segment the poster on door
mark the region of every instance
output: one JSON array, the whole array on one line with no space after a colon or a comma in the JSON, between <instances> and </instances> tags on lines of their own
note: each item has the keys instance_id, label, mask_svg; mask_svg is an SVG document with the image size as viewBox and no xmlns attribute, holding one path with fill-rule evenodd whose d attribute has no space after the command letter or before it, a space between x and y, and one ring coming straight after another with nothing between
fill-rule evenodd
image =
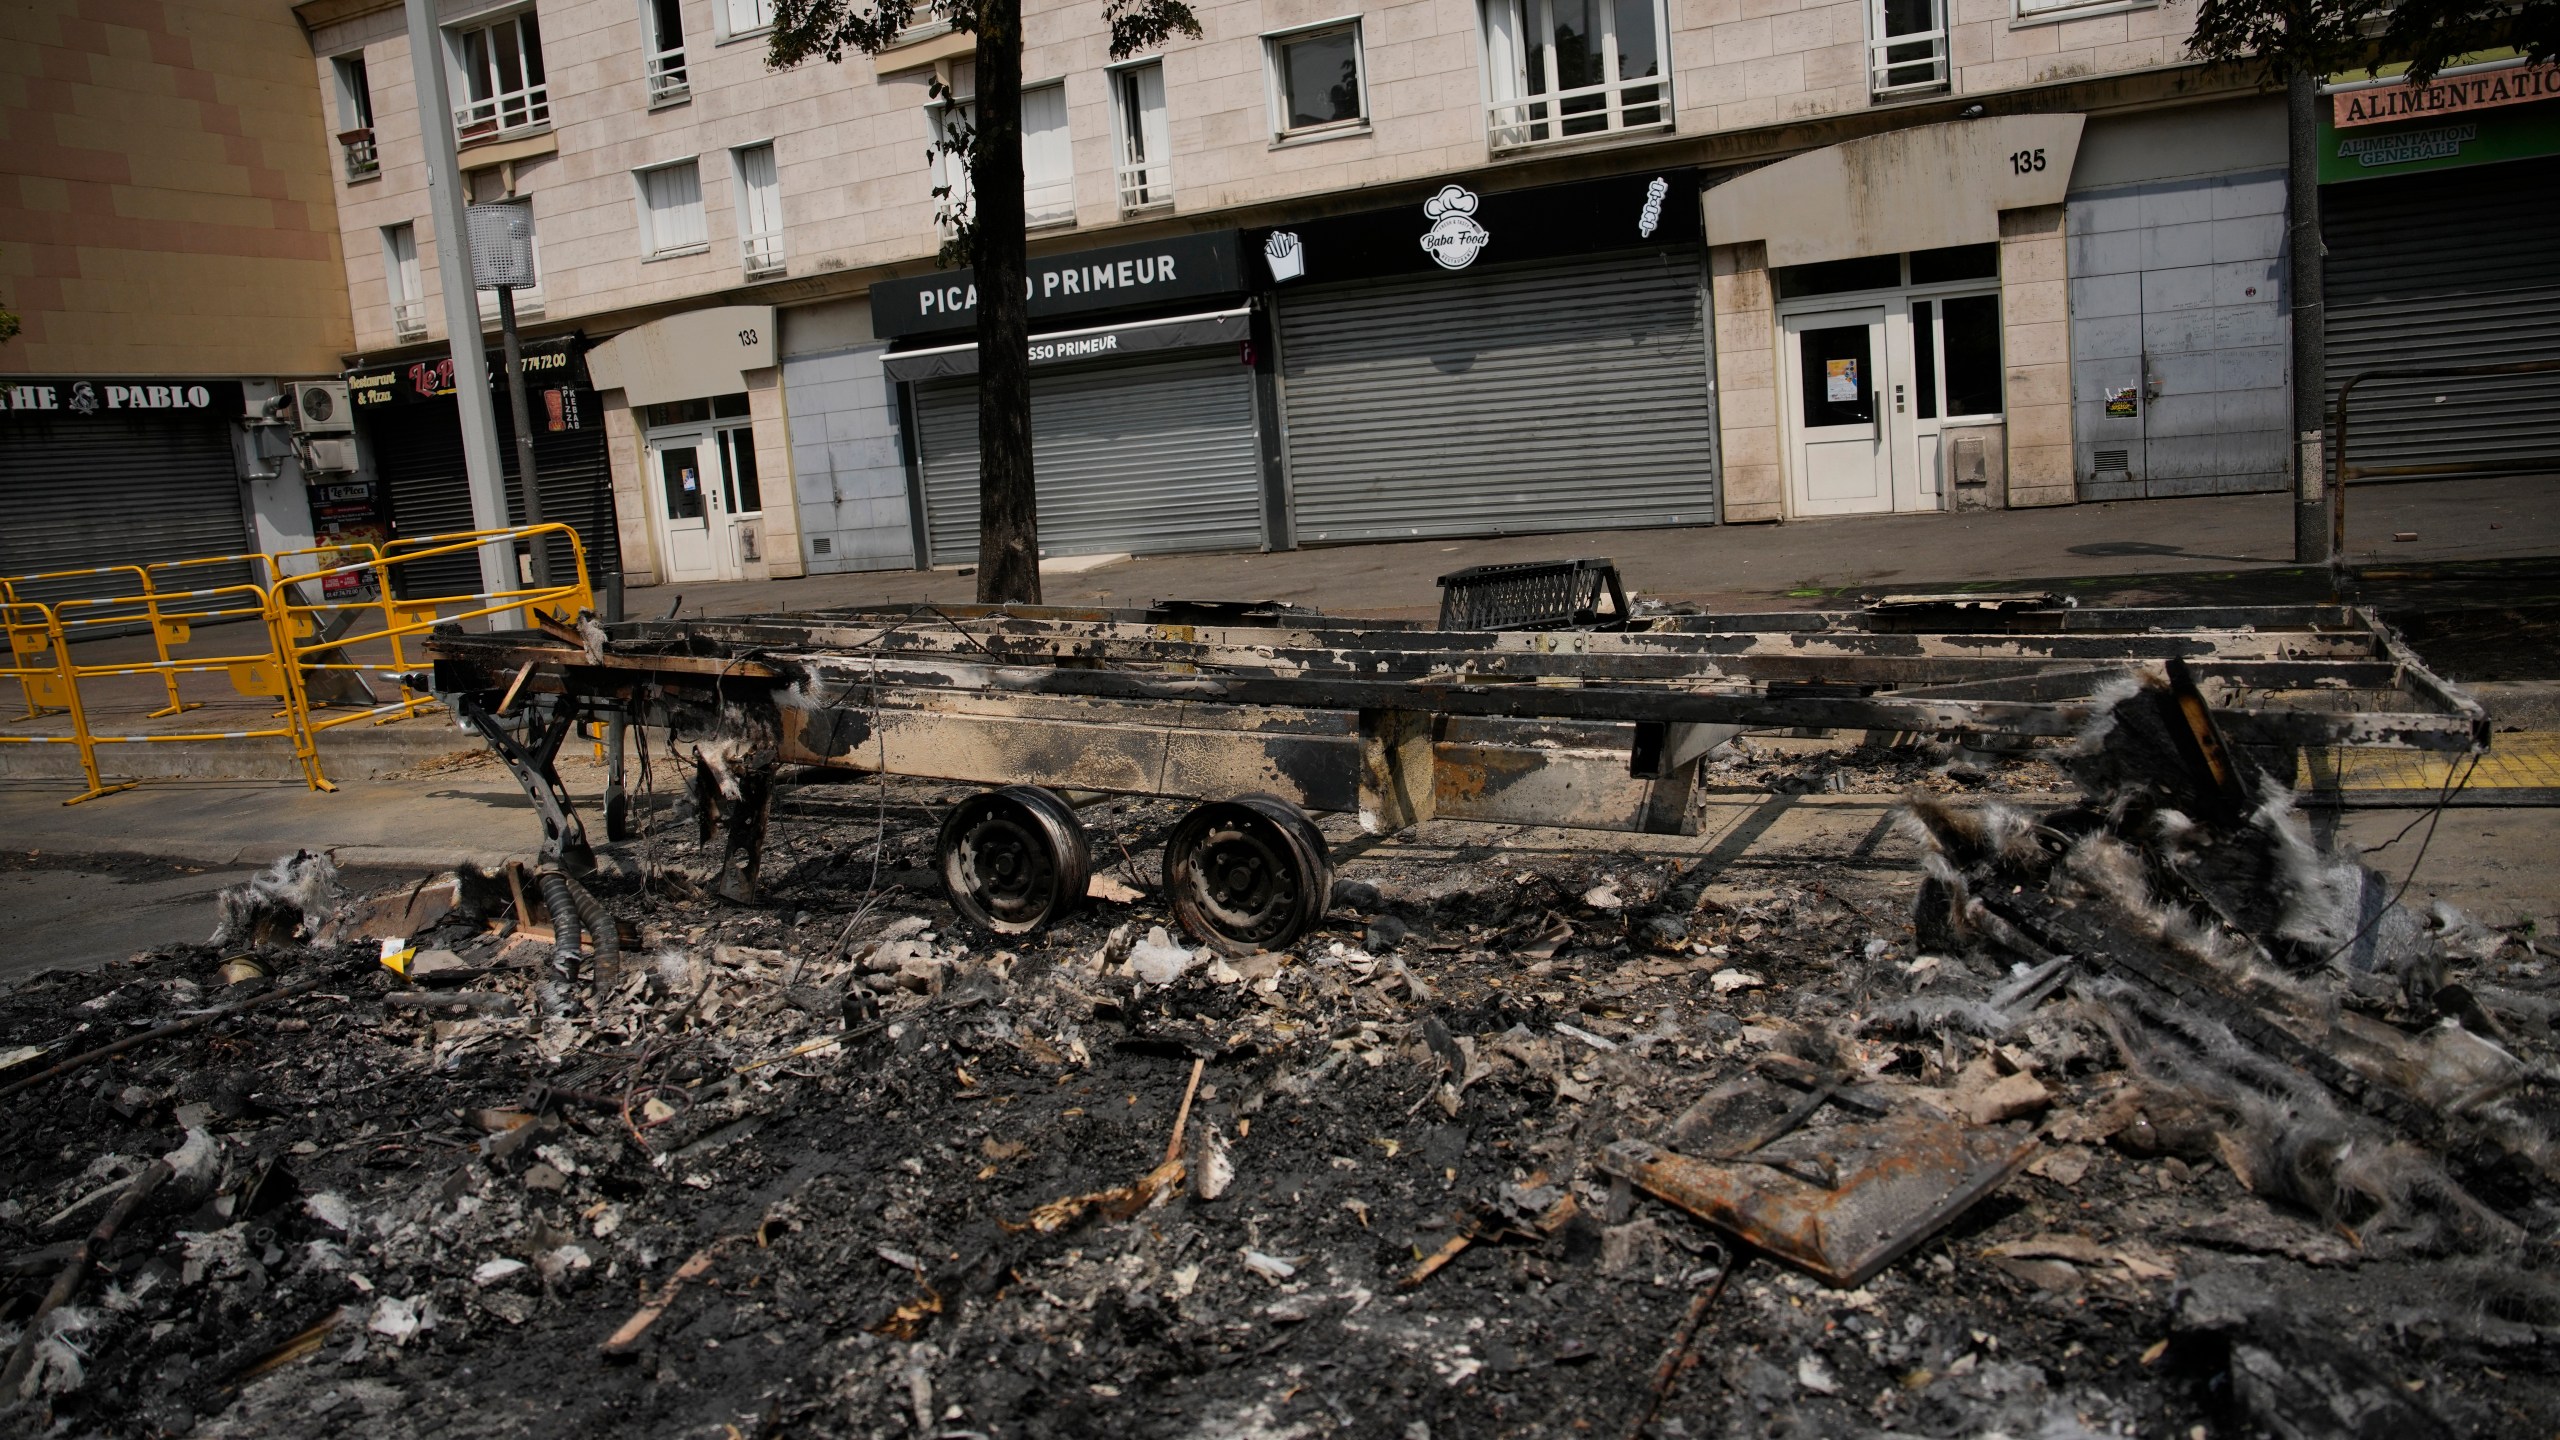
<instances>
[{"instance_id":1,"label":"poster on door","mask_svg":"<svg viewBox=\"0 0 2560 1440\"><path fill-rule=\"evenodd\" d=\"M2131 386L2119 387L2107 387L2105 391L2104 414L2110 418L2139 418L2139 402L2136 388Z\"/></svg>"},{"instance_id":2,"label":"poster on door","mask_svg":"<svg viewBox=\"0 0 2560 1440\"><path fill-rule=\"evenodd\" d=\"M1859 384L1859 363L1855 358L1826 360L1825 365L1825 399L1831 403L1855 403L1863 396Z\"/></svg>"}]
</instances>

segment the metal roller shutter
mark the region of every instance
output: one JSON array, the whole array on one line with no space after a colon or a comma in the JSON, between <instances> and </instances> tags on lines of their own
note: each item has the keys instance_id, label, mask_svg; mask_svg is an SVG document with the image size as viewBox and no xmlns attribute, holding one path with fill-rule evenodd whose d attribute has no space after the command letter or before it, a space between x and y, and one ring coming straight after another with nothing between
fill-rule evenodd
<instances>
[{"instance_id":1,"label":"metal roller shutter","mask_svg":"<svg viewBox=\"0 0 2560 1440\"><path fill-rule=\"evenodd\" d=\"M403 538L467 531L474 527L458 410L447 406L417 406L372 419L368 433L375 464L389 496L396 533ZM568 522L584 543L590 579L600 587L602 576L620 566L608 447L601 423L574 430L535 432L535 459L546 522ZM396 586L404 596L472 593L480 589L477 559L465 552L402 567ZM503 395L495 403L502 460L510 498L511 520L520 522L511 413ZM554 573L565 575L571 558L565 545L553 546ZM601 415L591 395L582 397L584 415Z\"/></svg>"},{"instance_id":2,"label":"metal roller shutter","mask_svg":"<svg viewBox=\"0 0 2560 1440\"><path fill-rule=\"evenodd\" d=\"M1144 553L1257 548L1263 540L1251 370L1222 348L1169 360L1036 374L1032 383L1032 425L1040 547L1043 554ZM920 384L916 395L932 564L969 563L976 558L979 542L977 388L974 378Z\"/></svg>"},{"instance_id":3,"label":"metal roller shutter","mask_svg":"<svg viewBox=\"0 0 2560 1440\"><path fill-rule=\"evenodd\" d=\"M226 420L165 414L62 417L16 412L0 418L0 492L13 498L11 515L0 527L0 576L38 573L114 564L139 564L239 553L255 549ZM19 587L22 598L41 601L128 592L133 584L80 580ZM250 582L247 565L182 571L183 580L164 583L194 588Z\"/></svg>"},{"instance_id":4,"label":"metal roller shutter","mask_svg":"<svg viewBox=\"0 0 2560 1440\"><path fill-rule=\"evenodd\" d=\"M1297 535L1307 543L1708 523L1717 513L1704 306L1695 254L1652 254L1288 295L1281 310L1284 411Z\"/></svg>"},{"instance_id":5,"label":"metal roller shutter","mask_svg":"<svg viewBox=\"0 0 2560 1440\"><path fill-rule=\"evenodd\" d=\"M2545 158L2323 187L2322 230L2326 245L2327 375L2331 416L2338 389L2357 372L2373 368L2560 359L2560 177L2560 159ZM2357 386L2348 439L2353 463L2397 466L2486 465L2522 471L2547 469L2560 452L2560 412L2551 375L2504 378L2375 381Z\"/></svg>"}]
</instances>

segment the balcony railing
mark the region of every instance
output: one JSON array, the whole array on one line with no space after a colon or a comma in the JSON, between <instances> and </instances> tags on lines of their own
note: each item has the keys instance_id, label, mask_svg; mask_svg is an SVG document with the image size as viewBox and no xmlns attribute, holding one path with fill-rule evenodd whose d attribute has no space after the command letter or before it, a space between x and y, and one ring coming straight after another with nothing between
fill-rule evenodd
<instances>
[{"instance_id":1,"label":"balcony railing","mask_svg":"<svg viewBox=\"0 0 2560 1440\"><path fill-rule=\"evenodd\" d=\"M1487 110L1488 136L1493 150L1504 151L1624 131L1668 129L1672 119L1663 78L1656 76L1618 81L1490 103Z\"/></svg>"},{"instance_id":2,"label":"balcony railing","mask_svg":"<svg viewBox=\"0 0 2560 1440\"><path fill-rule=\"evenodd\" d=\"M1948 33L1941 18L1936 28L1910 31L1873 42L1870 47L1871 97L1879 99L1944 91L1950 83Z\"/></svg>"},{"instance_id":3,"label":"balcony railing","mask_svg":"<svg viewBox=\"0 0 2560 1440\"><path fill-rule=\"evenodd\" d=\"M534 83L519 89L506 91L456 107L453 115L458 139L465 143L489 139L548 124L547 83Z\"/></svg>"},{"instance_id":4,"label":"balcony railing","mask_svg":"<svg viewBox=\"0 0 2560 1440\"><path fill-rule=\"evenodd\" d=\"M342 148L346 178L351 181L369 178L379 173L380 166L378 151L373 131L367 126L342 132L336 137Z\"/></svg>"},{"instance_id":5,"label":"balcony railing","mask_svg":"<svg viewBox=\"0 0 2560 1440\"><path fill-rule=\"evenodd\" d=\"M653 106L669 104L689 97L689 78L685 52L680 43L675 47L648 57L646 63L649 103Z\"/></svg>"},{"instance_id":6,"label":"balcony railing","mask_svg":"<svg viewBox=\"0 0 2560 1440\"><path fill-rule=\"evenodd\" d=\"M1117 177L1120 208L1126 213L1170 205L1174 199L1169 163L1158 160L1153 162L1119 166Z\"/></svg>"},{"instance_id":7,"label":"balcony railing","mask_svg":"<svg viewBox=\"0 0 2560 1440\"><path fill-rule=\"evenodd\" d=\"M1026 225L1037 226L1066 223L1075 220L1075 210L1072 180L1027 187L1025 193Z\"/></svg>"},{"instance_id":8,"label":"balcony railing","mask_svg":"<svg viewBox=\"0 0 2560 1440\"><path fill-rule=\"evenodd\" d=\"M424 339L428 332L427 309L423 299L394 300L392 307L395 336L403 342Z\"/></svg>"},{"instance_id":9,"label":"balcony railing","mask_svg":"<svg viewBox=\"0 0 2560 1440\"><path fill-rule=\"evenodd\" d=\"M744 272L748 279L783 274L786 269L783 234L778 232L743 235L741 243Z\"/></svg>"}]
</instances>

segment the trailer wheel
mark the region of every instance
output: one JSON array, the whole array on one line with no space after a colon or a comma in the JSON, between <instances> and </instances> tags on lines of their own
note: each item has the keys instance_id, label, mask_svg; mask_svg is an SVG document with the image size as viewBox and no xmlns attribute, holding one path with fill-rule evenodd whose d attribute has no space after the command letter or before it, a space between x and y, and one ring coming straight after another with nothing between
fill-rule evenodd
<instances>
[{"instance_id":1,"label":"trailer wheel","mask_svg":"<svg viewBox=\"0 0 2560 1440\"><path fill-rule=\"evenodd\" d=\"M1179 824L1167 841L1165 887L1178 920L1190 934L1226 952L1239 954L1287 946L1321 919L1330 899L1331 869L1322 835L1297 807L1272 795L1247 795L1232 801L1206 803L1194 809Z\"/></svg>"},{"instance_id":2,"label":"trailer wheel","mask_svg":"<svg viewBox=\"0 0 2560 1440\"><path fill-rule=\"evenodd\" d=\"M1064 916L1085 896L1090 878L1090 853L1083 827L1071 807L1048 789L1017 785L972 796L953 810L940 830L937 854L946 892L957 911L990 930L1011 935L1034 931Z\"/></svg>"}]
</instances>

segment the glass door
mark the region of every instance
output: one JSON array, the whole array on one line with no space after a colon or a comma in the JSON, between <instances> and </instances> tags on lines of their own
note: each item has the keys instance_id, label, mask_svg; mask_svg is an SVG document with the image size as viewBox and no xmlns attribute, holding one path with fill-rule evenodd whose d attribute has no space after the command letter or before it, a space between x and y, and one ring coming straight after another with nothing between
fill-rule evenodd
<instances>
[{"instance_id":1,"label":"glass door","mask_svg":"<svg viewBox=\"0 0 2560 1440\"><path fill-rule=\"evenodd\" d=\"M730 578L742 578L750 566L761 565L761 492L753 432L747 424L718 428L714 433L721 482L720 499L727 520L721 550Z\"/></svg>"},{"instance_id":2,"label":"glass door","mask_svg":"<svg viewBox=\"0 0 2560 1440\"><path fill-rule=\"evenodd\" d=\"M670 583L724 579L726 529L719 458L709 433L691 432L651 436L650 444L661 510L662 551Z\"/></svg>"},{"instance_id":3,"label":"glass door","mask_svg":"<svg viewBox=\"0 0 2560 1440\"><path fill-rule=\"evenodd\" d=\"M1882 400L1885 378L1880 368L1887 356L1885 307L1789 315L1784 322L1789 355L1787 409L1793 514L1810 516L1881 512L1893 509L1892 465Z\"/></svg>"}]
</instances>

